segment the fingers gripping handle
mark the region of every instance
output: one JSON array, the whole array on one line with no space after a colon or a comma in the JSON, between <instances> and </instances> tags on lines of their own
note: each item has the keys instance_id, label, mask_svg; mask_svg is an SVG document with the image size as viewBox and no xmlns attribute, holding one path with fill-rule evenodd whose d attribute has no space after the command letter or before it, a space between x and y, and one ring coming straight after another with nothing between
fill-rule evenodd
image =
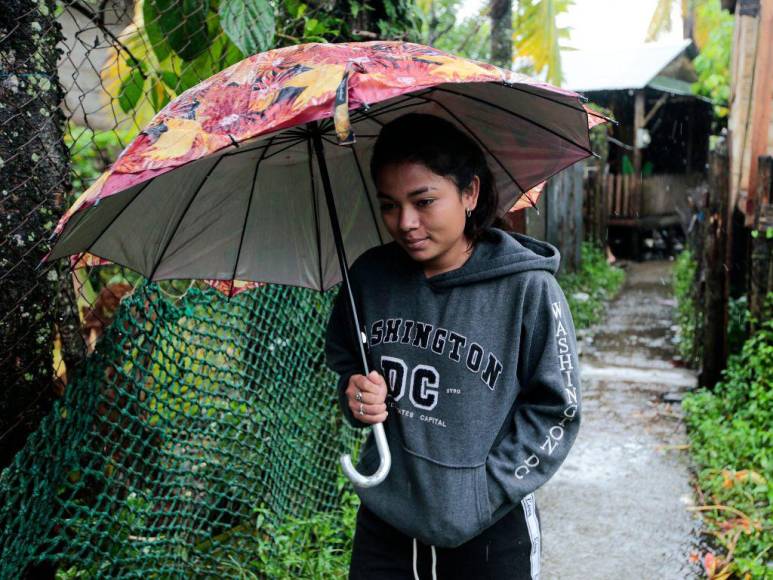
<instances>
[{"instance_id":1,"label":"fingers gripping handle","mask_svg":"<svg viewBox=\"0 0 773 580\"><path fill-rule=\"evenodd\" d=\"M379 467L374 474L367 476L360 474L355 468L352 462L350 453L342 455L340 459L344 473L351 480L354 485L361 487L372 487L379 484L385 479L389 472L391 465L391 455L384 430L383 423L376 423L372 427L380 459ZM361 347L367 344L367 336L362 332L360 332L360 341ZM370 373L367 362L363 356L366 376Z\"/></svg>"}]
</instances>

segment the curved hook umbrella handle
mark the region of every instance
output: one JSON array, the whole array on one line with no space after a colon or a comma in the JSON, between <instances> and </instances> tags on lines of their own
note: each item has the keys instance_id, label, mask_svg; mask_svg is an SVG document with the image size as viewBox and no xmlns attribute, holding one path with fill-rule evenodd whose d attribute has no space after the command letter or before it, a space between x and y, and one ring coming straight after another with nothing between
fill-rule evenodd
<instances>
[{"instance_id":1,"label":"curved hook umbrella handle","mask_svg":"<svg viewBox=\"0 0 773 580\"><path fill-rule=\"evenodd\" d=\"M386 477L389 472L391 465L391 454L386 439L383 423L378 423L372 426L376 443L380 458L380 466L374 474L367 476L360 474L353 465L349 454L345 454L341 456L341 463L344 472L354 485L361 487L372 487L381 483Z\"/></svg>"}]
</instances>

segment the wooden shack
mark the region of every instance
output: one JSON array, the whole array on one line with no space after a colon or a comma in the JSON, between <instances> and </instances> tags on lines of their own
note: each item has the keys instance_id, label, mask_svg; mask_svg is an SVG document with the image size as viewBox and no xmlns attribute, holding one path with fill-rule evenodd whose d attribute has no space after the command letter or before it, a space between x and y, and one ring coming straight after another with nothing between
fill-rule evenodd
<instances>
[{"instance_id":1,"label":"wooden shack","mask_svg":"<svg viewBox=\"0 0 773 580\"><path fill-rule=\"evenodd\" d=\"M696 50L690 40L677 43L651 43L628 47L610 47L602 51L568 51L561 55L566 87L584 94L592 101L610 110L619 124L610 129L608 159L603 171L600 192L607 206L609 243L616 255L640 259L643 249L643 240L654 230L684 230L690 219L689 192L705 187L709 135L711 131L712 109L710 100L693 94L690 86L697 79L692 63Z\"/></svg>"},{"instance_id":2,"label":"wooden shack","mask_svg":"<svg viewBox=\"0 0 773 580\"><path fill-rule=\"evenodd\" d=\"M766 295L773 290L773 240L768 233L773 227L773 0L722 0L723 7L734 14L735 22L732 54L728 128L729 172L728 214L724 216L728 236L726 265L730 295L737 296L747 291L751 313L759 321L764 315L764 304Z\"/></svg>"},{"instance_id":3,"label":"wooden shack","mask_svg":"<svg viewBox=\"0 0 773 580\"><path fill-rule=\"evenodd\" d=\"M723 7L734 13L735 23L731 69L731 91L729 103L728 133L730 160L730 207L735 207L744 214L746 227L752 227L759 206L770 204L770 199L759 199L759 156L773 156L773 0L722 0Z\"/></svg>"}]
</instances>

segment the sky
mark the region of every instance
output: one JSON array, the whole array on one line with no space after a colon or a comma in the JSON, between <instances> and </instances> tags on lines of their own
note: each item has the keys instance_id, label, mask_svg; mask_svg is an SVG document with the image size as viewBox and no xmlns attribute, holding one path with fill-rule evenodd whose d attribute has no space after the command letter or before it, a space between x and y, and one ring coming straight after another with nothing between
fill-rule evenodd
<instances>
[{"instance_id":1,"label":"sky","mask_svg":"<svg viewBox=\"0 0 773 580\"><path fill-rule=\"evenodd\" d=\"M571 27L571 39L564 44L577 49L596 49L605 47L638 44L643 43L657 0L575 0L574 5L570 7L568 12L560 17L558 25ZM664 33L657 39L661 41L677 41L682 39L682 26L679 6L681 2L674 2L672 17L673 26L671 33ZM466 0L463 9L459 12L462 18L473 15L487 0Z\"/></svg>"}]
</instances>

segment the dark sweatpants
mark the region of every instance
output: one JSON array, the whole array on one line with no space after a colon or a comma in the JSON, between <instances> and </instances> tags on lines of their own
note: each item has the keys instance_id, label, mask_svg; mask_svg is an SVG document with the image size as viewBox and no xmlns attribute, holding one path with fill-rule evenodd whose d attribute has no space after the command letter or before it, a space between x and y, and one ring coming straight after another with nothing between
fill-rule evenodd
<instances>
[{"instance_id":1,"label":"dark sweatpants","mask_svg":"<svg viewBox=\"0 0 773 580\"><path fill-rule=\"evenodd\" d=\"M427 545L404 534L382 520L364 506L360 506L357 517L349 580L539 580L541 547L540 519L534 496L530 494L512 510L480 534L458 547L449 549Z\"/></svg>"}]
</instances>

